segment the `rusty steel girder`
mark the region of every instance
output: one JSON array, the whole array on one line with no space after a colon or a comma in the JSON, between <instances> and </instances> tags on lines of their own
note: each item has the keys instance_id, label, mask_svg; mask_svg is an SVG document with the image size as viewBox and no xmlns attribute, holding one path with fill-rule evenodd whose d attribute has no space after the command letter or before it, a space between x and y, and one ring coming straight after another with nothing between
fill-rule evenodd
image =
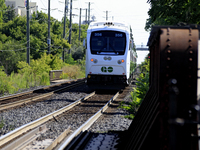
<instances>
[{"instance_id":1,"label":"rusty steel girder","mask_svg":"<svg viewBox=\"0 0 200 150\"><path fill-rule=\"evenodd\" d=\"M176 150L180 149L195 150L199 149L198 144L198 130L197 125L199 121L197 118L198 116L198 103L197 96L200 92L197 91L197 71L198 57L198 45L200 30L199 26L187 26L183 27L171 26L155 26L152 30L149 39L148 44L150 51L150 87L129 129L127 137L130 139L127 141L125 149L130 149L143 150L147 149L162 150ZM200 70L199 75L200 77Z\"/></svg>"},{"instance_id":2,"label":"rusty steel girder","mask_svg":"<svg viewBox=\"0 0 200 150\"><path fill-rule=\"evenodd\" d=\"M199 141L190 135L197 135L197 124L192 122L197 122L197 112L192 107L197 104L197 52L198 48L197 45L199 37L199 30L190 28L182 29L161 28L160 31L161 32L160 37L160 84L159 82L160 94L160 123L162 126L160 134L161 143L170 149L196 149Z\"/></svg>"}]
</instances>

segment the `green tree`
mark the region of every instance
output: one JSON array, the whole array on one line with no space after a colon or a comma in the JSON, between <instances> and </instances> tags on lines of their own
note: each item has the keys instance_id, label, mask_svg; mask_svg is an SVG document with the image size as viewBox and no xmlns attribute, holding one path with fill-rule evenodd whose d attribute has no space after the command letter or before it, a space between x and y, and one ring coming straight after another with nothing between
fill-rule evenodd
<instances>
[{"instance_id":1,"label":"green tree","mask_svg":"<svg viewBox=\"0 0 200 150\"><path fill-rule=\"evenodd\" d=\"M5 4L5 1L4 0L0 0L0 23L3 23L3 15L6 11L6 7L7 8Z\"/></svg>"},{"instance_id":2,"label":"green tree","mask_svg":"<svg viewBox=\"0 0 200 150\"><path fill-rule=\"evenodd\" d=\"M14 6L12 4L11 8L9 5L7 8L3 16L3 19L5 23L6 23L11 20L12 20L16 17L15 12Z\"/></svg>"},{"instance_id":3,"label":"green tree","mask_svg":"<svg viewBox=\"0 0 200 150\"><path fill-rule=\"evenodd\" d=\"M43 52L47 52L48 44L47 46L48 29L47 31L48 27L47 21L48 17L45 13L39 12L38 11L37 16L34 12L31 22L31 44L32 52L31 50L31 55L33 59L35 59L40 58L40 57ZM70 49L70 46L67 40L63 39L62 34L63 30L62 27L62 23L52 17L50 18L51 24L51 28L50 32L51 38L51 48L50 48L52 56L53 55L61 55L64 47L65 48Z\"/></svg>"},{"instance_id":4,"label":"green tree","mask_svg":"<svg viewBox=\"0 0 200 150\"><path fill-rule=\"evenodd\" d=\"M25 50L25 46L20 44L21 43L14 40L8 40L10 41L6 41L4 44L3 43L0 47L2 51L1 53L0 51L0 65L4 67L4 70L6 74L9 74L14 71L15 71L16 73L17 69L16 65L18 61L25 61L25 55L26 57Z\"/></svg>"},{"instance_id":5,"label":"green tree","mask_svg":"<svg viewBox=\"0 0 200 150\"><path fill-rule=\"evenodd\" d=\"M195 0L166 0L148 0L147 2L151 5L151 9L148 11L149 17L146 22L146 26L145 28L146 30L150 30L153 25L175 25L181 22L183 23L190 24L199 24L200 22L199 16L200 14L200 8L199 10L200 5L199 1Z\"/></svg>"},{"instance_id":6,"label":"green tree","mask_svg":"<svg viewBox=\"0 0 200 150\"><path fill-rule=\"evenodd\" d=\"M9 74L13 71L16 71L16 65L18 61L25 61L26 55L26 43L27 45L26 36L26 17L19 16L15 17L10 20L8 18L8 13L3 16L2 12L2 18L6 21L3 23L2 21L0 28L0 66L3 66L7 74ZM67 40L68 40L69 30L68 26L70 21L67 18L66 25L66 35L64 40L63 37L63 28L64 20L60 22L52 17L50 18L51 26L50 32L51 36L51 46L50 48L51 54L61 58L62 52L65 47L68 51L71 47L73 53L72 54L67 61L70 63L77 63L73 60L82 59L84 56L84 49L82 46L82 42L85 37L86 39L86 32L88 25L81 25L82 30L81 31L81 41L78 40L79 31L78 24L72 24L72 44L70 45ZM32 15L30 22L30 58L35 60L42 57L44 52L47 52L48 47L47 43L48 31L48 15L42 12L37 12ZM0 0L0 4L2 3L3 8L4 1ZM6 7L2 9L6 9Z\"/></svg>"},{"instance_id":7,"label":"green tree","mask_svg":"<svg viewBox=\"0 0 200 150\"><path fill-rule=\"evenodd\" d=\"M2 30L1 29L2 34L4 34L8 37L10 37L18 41L26 39L26 18L24 17L22 17L18 16L20 17L15 17L13 20L9 21L3 25Z\"/></svg>"}]
</instances>

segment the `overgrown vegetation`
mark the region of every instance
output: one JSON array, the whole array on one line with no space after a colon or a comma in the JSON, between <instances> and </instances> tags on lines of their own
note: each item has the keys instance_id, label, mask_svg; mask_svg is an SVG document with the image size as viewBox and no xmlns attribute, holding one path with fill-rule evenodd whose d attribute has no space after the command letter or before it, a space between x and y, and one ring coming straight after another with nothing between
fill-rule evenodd
<instances>
[{"instance_id":1,"label":"overgrown vegetation","mask_svg":"<svg viewBox=\"0 0 200 150\"><path fill-rule=\"evenodd\" d=\"M30 64L29 66L26 62L20 61L19 61L17 65L18 69L18 73L16 73L12 72L11 75L7 76L5 72L1 69L0 72L0 94L4 94L7 93L11 94L16 93L20 88L20 90L41 85L50 85L49 72L51 70L58 70L63 69L63 73L62 77L66 79L66 78L73 79L80 78L85 76L84 72L84 68L82 67L84 60L78 62L73 60L70 64L63 63L63 62L58 56L48 55L45 52L39 59L35 60L32 59Z\"/></svg>"},{"instance_id":2,"label":"overgrown vegetation","mask_svg":"<svg viewBox=\"0 0 200 150\"><path fill-rule=\"evenodd\" d=\"M134 72L135 69L137 65L136 62L130 61L130 71L131 73Z\"/></svg>"},{"instance_id":3,"label":"overgrown vegetation","mask_svg":"<svg viewBox=\"0 0 200 150\"><path fill-rule=\"evenodd\" d=\"M131 114L124 117L131 119L133 119L134 118L137 111L149 88L149 64L150 66L149 60L147 57L143 63L142 61L142 63L139 68L140 68L141 72L142 72L136 80L137 80L136 84L136 88L133 88L133 91L131 93L131 97L132 101L126 104L123 102L122 102L120 107L125 109L129 111L130 113Z\"/></svg>"},{"instance_id":4,"label":"overgrown vegetation","mask_svg":"<svg viewBox=\"0 0 200 150\"><path fill-rule=\"evenodd\" d=\"M0 127L1 130L4 126L4 123L3 118L1 118Z\"/></svg>"},{"instance_id":5,"label":"overgrown vegetation","mask_svg":"<svg viewBox=\"0 0 200 150\"><path fill-rule=\"evenodd\" d=\"M78 24L72 24L71 44L68 43L69 29L69 21L70 20L66 19L66 34L63 39L64 19L59 21L52 17L50 19L50 30L51 40L50 51L50 55L46 54L48 50L47 40L48 34L48 15L42 12L33 13L30 19L30 59L31 57L30 65L27 64L26 55L27 46L26 31L26 16L16 16L13 7L7 7L4 0L0 0L0 68L0 94L2 95L10 93L11 94L23 89L32 87L40 85L50 85L49 76L49 70L59 70L63 69L62 78L75 78L84 77L85 62L85 49L82 45L83 41L86 37L87 24L81 24L81 35L79 41L79 28ZM63 50L65 50L65 58L64 63L62 59L61 59Z\"/></svg>"},{"instance_id":6,"label":"overgrown vegetation","mask_svg":"<svg viewBox=\"0 0 200 150\"><path fill-rule=\"evenodd\" d=\"M20 60L26 62L27 39L26 38L26 16L22 17L23 16L15 16L15 9L10 7L6 7L4 0L0 0L0 60L0 66L3 66L3 69L8 76L14 71L16 74L18 69L17 65ZM89 25L85 24L81 24L81 33L80 40L78 40L79 34L79 24L72 24L71 40L71 44L68 43L69 29L69 21L70 20L66 19L66 29L65 33L67 33L63 39L64 20L63 18L61 22L51 16L50 21L50 33L51 37L50 54L55 55L61 58L63 50L65 50L65 59L69 53L70 53L75 61L79 59L83 59L85 53L85 49L82 45L83 41L86 37L86 31ZM30 57L35 60L40 58L43 56L42 54L48 51L47 36L48 38L48 15L42 12L38 12L33 14L30 18Z\"/></svg>"}]
</instances>

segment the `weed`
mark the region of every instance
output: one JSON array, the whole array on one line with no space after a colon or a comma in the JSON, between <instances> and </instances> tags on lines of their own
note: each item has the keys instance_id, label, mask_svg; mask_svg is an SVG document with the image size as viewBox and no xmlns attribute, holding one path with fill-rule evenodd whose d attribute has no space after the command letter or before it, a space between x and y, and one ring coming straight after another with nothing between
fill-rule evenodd
<instances>
[{"instance_id":1,"label":"weed","mask_svg":"<svg viewBox=\"0 0 200 150\"><path fill-rule=\"evenodd\" d=\"M2 118L1 117L0 128L1 130L4 126L4 122Z\"/></svg>"}]
</instances>

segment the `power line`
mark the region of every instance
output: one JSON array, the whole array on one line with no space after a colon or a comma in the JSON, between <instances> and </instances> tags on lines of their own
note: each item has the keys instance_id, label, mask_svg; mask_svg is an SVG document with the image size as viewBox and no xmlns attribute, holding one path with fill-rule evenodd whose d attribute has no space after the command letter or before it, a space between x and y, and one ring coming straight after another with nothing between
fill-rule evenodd
<instances>
[{"instance_id":1,"label":"power line","mask_svg":"<svg viewBox=\"0 0 200 150\"><path fill-rule=\"evenodd\" d=\"M17 45L12 45L4 43L1 44L12 46L14 47L15 46L19 46L27 44L28 40L27 42Z\"/></svg>"},{"instance_id":2,"label":"power line","mask_svg":"<svg viewBox=\"0 0 200 150\"><path fill-rule=\"evenodd\" d=\"M21 49L9 50L0 50L1 52L6 51L21 51L26 49L27 48L23 48Z\"/></svg>"}]
</instances>

